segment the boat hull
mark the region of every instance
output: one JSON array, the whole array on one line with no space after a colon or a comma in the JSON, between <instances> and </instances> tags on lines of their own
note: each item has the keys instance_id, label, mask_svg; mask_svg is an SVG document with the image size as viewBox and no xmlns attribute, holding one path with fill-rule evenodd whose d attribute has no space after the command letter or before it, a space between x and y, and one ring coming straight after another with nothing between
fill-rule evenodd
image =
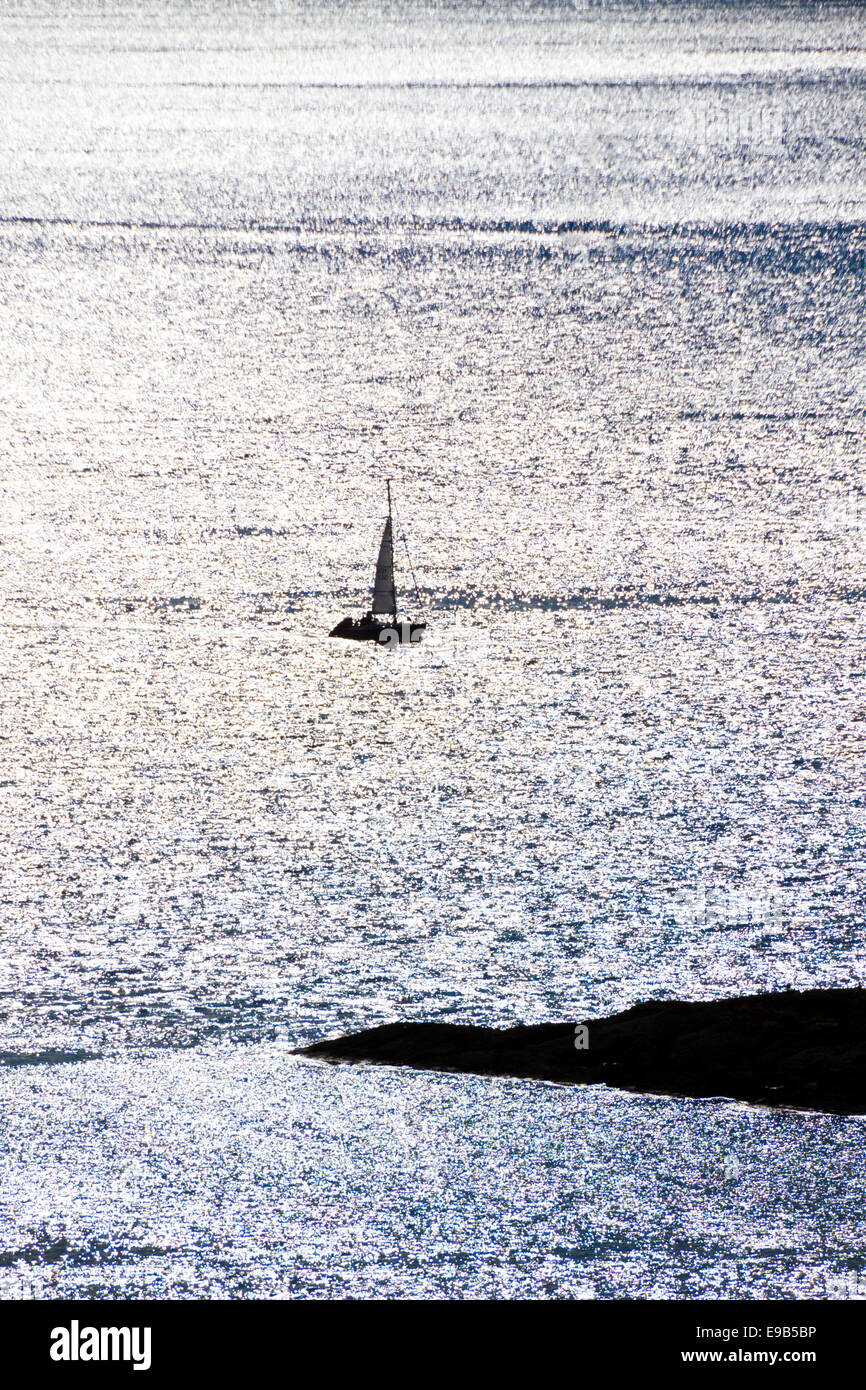
<instances>
[{"instance_id":1,"label":"boat hull","mask_svg":"<svg viewBox=\"0 0 866 1390\"><path fill-rule=\"evenodd\" d=\"M426 623L415 623L404 621L399 623L389 622L382 622L376 619L354 619L346 617L330 631L329 636L356 641L372 641L384 646L411 644L416 646L421 640L421 636L426 627Z\"/></svg>"}]
</instances>

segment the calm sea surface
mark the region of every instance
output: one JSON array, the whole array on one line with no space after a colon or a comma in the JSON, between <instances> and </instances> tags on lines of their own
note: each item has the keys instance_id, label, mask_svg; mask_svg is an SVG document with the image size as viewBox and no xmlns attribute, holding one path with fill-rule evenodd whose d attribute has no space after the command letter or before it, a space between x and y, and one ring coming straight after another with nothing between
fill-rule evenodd
<instances>
[{"instance_id":1,"label":"calm sea surface","mask_svg":"<svg viewBox=\"0 0 866 1390\"><path fill-rule=\"evenodd\" d=\"M864 556L866 549L866 16L859 6L552 4L64 4L7 0L0 13L0 621L2 902L0 906L0 1297L822 1298L866 1264L865 1121L514 1081L310 1064L290 1050L319 1038L402 1018L507 1023L592 1017L644 1000L866 983ZM326 638L336 620L368 607L389 476L431 628L423 646L394 653ZM419 611L400 542L397 579L409 614Z\"/></svg>"}]
</instances>

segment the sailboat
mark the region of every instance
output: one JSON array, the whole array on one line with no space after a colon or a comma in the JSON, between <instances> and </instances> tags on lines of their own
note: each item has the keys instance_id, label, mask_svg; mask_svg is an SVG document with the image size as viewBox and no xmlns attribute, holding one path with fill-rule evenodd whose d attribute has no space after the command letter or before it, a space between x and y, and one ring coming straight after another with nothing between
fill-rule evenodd
<instances>
[{"instance_id":1,"label":"sailboat","mask_svg":"<svg viewBox=\"0 0 866 1390\"><path fill-rule=\"evenodd\" d=\"M418 644L427 625L425 621L415 622L404 619L398 622L394 567L393 521L390 482L386 479L388 511L380 545L376 567L371 608L362 618L344 618L330 631L329 636L359 641L375 641L383 645ZM421 604L416 582L415 587L416 598L420 610ZM414 572L409 559L409 567L414 584Z\"/></svg>"}]
</instances>

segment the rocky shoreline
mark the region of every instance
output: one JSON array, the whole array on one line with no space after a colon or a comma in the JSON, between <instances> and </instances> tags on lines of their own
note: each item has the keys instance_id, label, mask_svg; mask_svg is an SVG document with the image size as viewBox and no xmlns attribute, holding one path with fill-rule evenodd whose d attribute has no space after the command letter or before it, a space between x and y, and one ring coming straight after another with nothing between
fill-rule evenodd
<instances>
[{"instance_id":1,"label":"rocky shoreline","mask_svg":"<svg viewBox=\"0 0 866 1390\"><path fill-rule=\"evenodd\" d=\"M442 1023L395 1023L307 1046L297 1054L331 1062L370 1063L430 1070L537 1079L565 1084L606 1084L623 1090L695 1097L722 1097L766 1105L849 1114L866 1114L866 990L857 988L786 991L710 1001L661 1001L642 1003L607 1018L499 1029Z\"/></svg>"}]
</instances>

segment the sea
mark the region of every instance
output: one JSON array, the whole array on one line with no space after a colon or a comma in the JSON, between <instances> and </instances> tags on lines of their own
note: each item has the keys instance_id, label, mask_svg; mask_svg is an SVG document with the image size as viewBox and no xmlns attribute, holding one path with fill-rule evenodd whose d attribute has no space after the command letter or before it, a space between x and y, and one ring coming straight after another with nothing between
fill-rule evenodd
<instances>
[{"instance_id":1,"label":"sea","mask_svg":"<svg viewBox=\"0 0 866 1390\"><path fill-rule=\"evenodd\" d=\"M398 1019L506 1025L600 1018L639 1002L865 984L866 544L866 11L856 4L339 0L4 0L0 12L0 846L0 1299L793 1300L857 1297L866 1288L865 1119L519 1080L311 1062L296 1048ZM368 608L391 479L401 611L429 624L421 645L389 649L328 638L334 623Z\"/></svg>"}]
</instances>

